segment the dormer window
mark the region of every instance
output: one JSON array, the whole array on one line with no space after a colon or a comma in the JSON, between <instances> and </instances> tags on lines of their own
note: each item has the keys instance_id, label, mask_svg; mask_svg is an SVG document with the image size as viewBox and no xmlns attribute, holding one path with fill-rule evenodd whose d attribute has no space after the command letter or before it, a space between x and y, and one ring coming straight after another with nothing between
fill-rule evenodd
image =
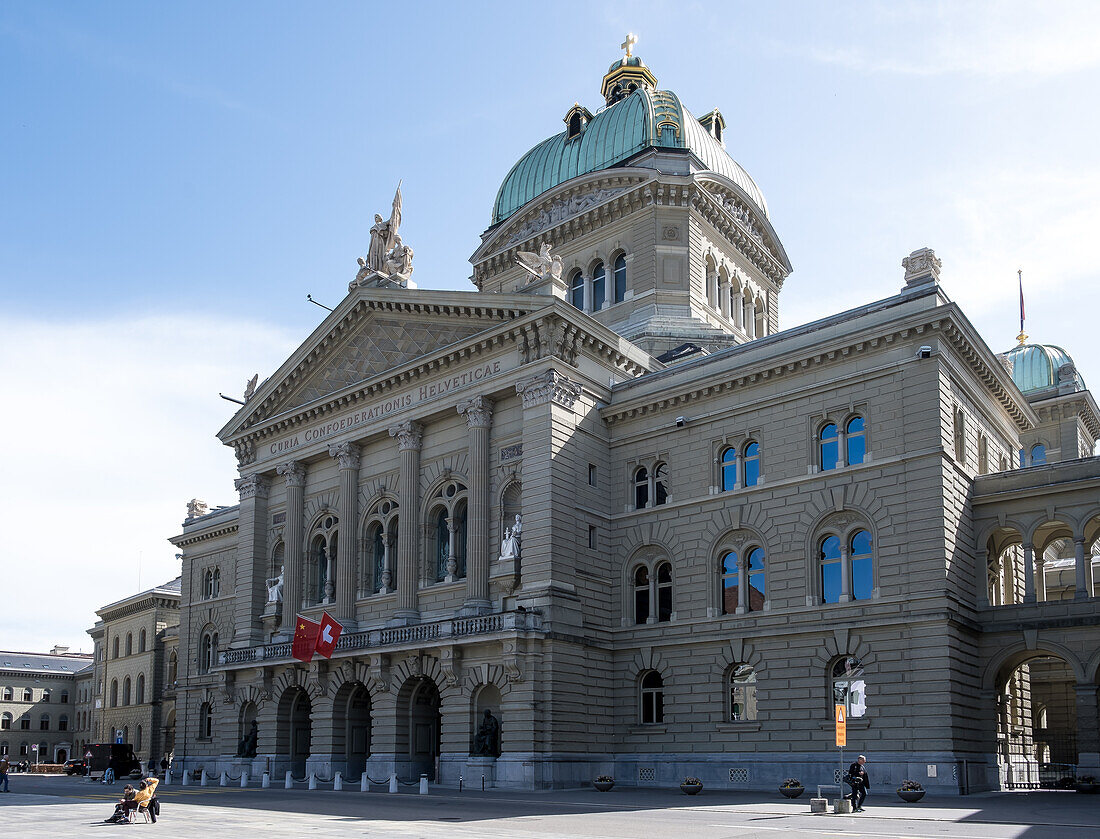
<instances>
[{"instance_id":1,"label":"dormer window","mask_svg":"<svg viewBox=\"0 0 1100 839\"><path fill-rule=\"evenodd\" d=\"M718 142L724 146L723 134L724 135L725 122L719 110L716 108L698 119L699 122L710 135Z\"/></svg>"},{"instance_id":2,"label":"dormer window","mask_svg":"<svg viewBox=\"0 0 1100 839\"><path fill-rule=\"evenodd\" d=\"M575 103L566 114L564 120L567 126L567 139L570 140L581 135L587 126L588 123L593 117L592 113L578 103Z\"/></svg>"}]
</instances>

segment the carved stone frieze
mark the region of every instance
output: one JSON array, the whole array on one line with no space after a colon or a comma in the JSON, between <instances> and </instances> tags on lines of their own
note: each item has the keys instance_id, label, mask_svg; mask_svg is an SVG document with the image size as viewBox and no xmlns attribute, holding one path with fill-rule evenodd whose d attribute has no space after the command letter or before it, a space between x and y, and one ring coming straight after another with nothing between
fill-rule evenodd
<instances>
[{"instance_id":1,"label":"carved stone frieze","mask_svg":"<svg viewBox=\"0 0 1100 839\"><path fill-rule=\"evenodd\" d=\"M423 425L413 421L406 421L388 428L389 435L397 440L399 450L420 450L422 443Z\"/></svg>"},{"instance_id":2,"label":"carved stone frieze","mask_svg":"<svg viewBox=\"0 0 1100 839\"><path fill-rule=\"evenodd\" d=\"M439 658L441 669L448 685L454 686L458 685L461 679L461 650L455 647L444 647L439 650Z\"/></svg>"},{"instance_id":3,"label":"carved stone frieze","mask_svg":"<svg viewBox=\"0 0 1100 839\"><path fill-rule=\"evenodd\" d=\"M330 445L328 449L329 455L337 460L340 469L345 470L350 469L354 470L360 468L361 450L359 446L350 442L343 442L336 444Z\"/></svg>"},{"instance_id":4,"label":"carved stone frieze","mask_svg":"<svg viewBox=\"0 0 1100 839\"><path fill-rule=\"evenodd\" d=\"M627 187L598 189L561 199L552 204L515 231L506 242L509 246L525 240L570 217L583 212L624 191Z\"/></svg>"},{"instance_id":5,"label":"carved stone frieze","mask_svg":"<svg viewBox=\"0 0 1100 839\"><path fill-rule=\"evenodd\" d=\"M902 260L902 266L905 270L904 280L907 285L920 284L926 282L938 282L942 261L935 256L934 250L927 248L921 248L913 252Z\"/></svg>"},{"instance_id":6,"label":"carved stone frieze","mask_svg":"<svg viewBox=\"0 0 1100 839\"><path fill-rule=\"evenodd\" d=\"M522 396L524 408L534 407L551 402L571 410L583 391L582 385L551 369L538 374L528 379L516 383L516 392Z\"/></svg>"},{"instance_id":7,"label":"carved stone frieze","mask_svg":"<svg viewBox=\"0 0 1100 839\"><path fill-rule=\"evenodd\" d=\"M269 488L267 479L263 476L258 474L251 475L247 475L235 480L234 485L238 492L242 501L255 498L267 498Z\"/></svg>"},{"instance_id":8,"label":"carved stone frieze","mask_svg":"<svg viewBox=\"0 0 1100 839\"><path fill-rule=\"evenodd\" d=\"M245 466L255 462L256 456L255 444L253 440L242 440L234 443L233 447L237 461L240 466Z\"/></svg>"},{"instance_id":9,"label":"carved stone frieze","mask_svg":"<svg viewBox=\"0 0 1100 839\"><path fill-rule=\"evenodd\" d=\"M512 683L516 683L524 681L524 675L520 659L518 641L514 639L510 639L505 641L502 646L502 663L507 680Z\"/></svg>"}]
</instances>

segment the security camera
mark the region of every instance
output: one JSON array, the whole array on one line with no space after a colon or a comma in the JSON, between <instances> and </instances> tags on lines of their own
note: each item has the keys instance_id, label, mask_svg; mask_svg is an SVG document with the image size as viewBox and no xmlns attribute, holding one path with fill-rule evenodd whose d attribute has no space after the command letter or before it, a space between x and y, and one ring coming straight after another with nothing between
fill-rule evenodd
<instances>
[{"instance_id":1,"label":"security camera","mask_svg":"<svg viewBox=\"0 0 1100 839\"><path fill-rule=\"evenodd\" d=\"M917 355L919 358L924 359L930 358L932 353L932 347L925 345L919 348Z\"/></svg>"},{"instance_id":2,"label":"security camera","mask_svg":"<svg viewBox=\"0 0 1100 839\"><path fill-rule=\"evenodd\" d=\"M684 427L687 421L685 417L681 416L676 418L676 427Z\"/></svg>"}]
</instances>

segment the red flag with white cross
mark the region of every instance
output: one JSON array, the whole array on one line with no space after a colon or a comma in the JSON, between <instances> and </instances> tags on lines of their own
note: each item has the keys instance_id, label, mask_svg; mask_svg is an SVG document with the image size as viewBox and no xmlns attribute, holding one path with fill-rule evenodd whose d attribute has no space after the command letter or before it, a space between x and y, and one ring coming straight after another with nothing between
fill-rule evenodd
<instances>
[{"instance_id":1,"label":"red flag with white cross","mask_svg":"<svg viewBox=\"0 0 1100 839\"><path fill-rule=\"evenodd\" d=\"M317 645L322 625L299 614L296 618L295 631L292 644L292 657L303 662L310 662Z\"/></svg>"},{"instance_id":2,"label":"red flag with white cross","mask_svg":"<svg viewBox=\"0 0 1100 839\"><path fill-rule=\"evenodd\" d=\"M336 648L336 645L342 631L342 625L327 613L323 612L316 644L316 652L326 658L330 658Z\"/></svg>"}]
</instances>

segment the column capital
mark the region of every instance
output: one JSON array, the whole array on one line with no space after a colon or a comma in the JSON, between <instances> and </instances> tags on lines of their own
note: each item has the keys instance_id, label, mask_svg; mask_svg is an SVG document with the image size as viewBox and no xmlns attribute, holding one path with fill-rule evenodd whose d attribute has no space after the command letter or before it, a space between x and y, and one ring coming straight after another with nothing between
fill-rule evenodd
<instances>
[{"instance_id":1,"label":"column capital","mask_svg":"<svg viewBox=\"0 0 1100 839\"><path fill-rule=\"evenodd\" d=\"M458 414L465 415L468 427L473 428L479 427L488 428L492 425L493 402L485 396L476 396L460 403L457 407Z\"/></svg>"},{"instance_id":2,"label":"column capital","mask_svg":"<svg viewBox=\"0 0 1100 839\"><path fill-rule=\"evenodd\" d=\"M239 493L242 501L254 498L267 498L269 486L267 478L260 474L250 474L235 480L234 484L235 488Z\"/></svg>"},{"instance_id":3,"label":"column capital","mask_svg":"<svg viewBox=\"0 0 1100 839\"><path fill-rule=\"evenodd\" d=\"M516 383L516 392L522 395L524 408L533 407L550 402L571 409L581 394L583 389L581 385L555 370L551 369Z\"/></svg>"},{"instance_id":4,"label":"column capital","mask_svg":"<svg viewBox=\"0 0 1100 839\"><path fill-rule=\"evenodd\" d=\"M393 426L388 429L389 435L397 440L399 450L420 450L422 443L423 426L419 423L412 421L406 421Z\"/></svg>"},{"instance_id":5,"label":"column capital","mask_svg":"<svg viewBox=\"0 0 1100 839\"><path fill-rule=\"evenodd\" d=\"M361 459L361 448L357 444L350 442L343 442L328 446L328 454L338 461L339 468L342 470L355 470L359 468Z\"/></svg>"},{"instance_id":6,"label":"column capital","mask_svg":"<svg viewBox=\"0 0 1100 839\"><path fill-rule=\"evenodd\" d=\"M306 469L304 464L298 461L292 461L277 466L276 471L278 475L283 476L287 487L302 487L305 485L306 473Z\"/></svg>"}]
</instances>

